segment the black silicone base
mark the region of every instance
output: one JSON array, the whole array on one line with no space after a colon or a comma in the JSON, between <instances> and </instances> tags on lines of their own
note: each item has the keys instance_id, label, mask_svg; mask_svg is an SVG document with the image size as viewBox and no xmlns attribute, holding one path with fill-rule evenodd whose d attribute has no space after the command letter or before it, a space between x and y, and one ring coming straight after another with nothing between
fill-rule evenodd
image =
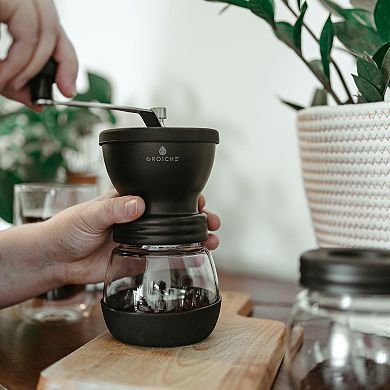
<instances>
[{"instance_id":1,"label":"black silicone base","mask_svg":"<svg viewBox=\"0 0 390 390\"><path fill-rule=\"evenodd\" d=\"M101 305L104 318L107 326L112 335L121 342L134 345L149 347L174 347L192 344L201 341L211 334L214 329L218 319L221 305L221 297L217 302L205 307L180 313L168 314L170 313L152 314L132 313L115 310L110 308L101 299Z\"/></svg>"}]
</instances>

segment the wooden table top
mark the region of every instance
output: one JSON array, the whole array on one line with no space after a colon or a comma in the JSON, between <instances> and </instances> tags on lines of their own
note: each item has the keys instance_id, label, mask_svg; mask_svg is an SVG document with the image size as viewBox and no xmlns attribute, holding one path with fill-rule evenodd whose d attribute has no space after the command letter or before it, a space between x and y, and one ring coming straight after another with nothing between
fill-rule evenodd
<instances>
[{"instance_id":1,"label":"wooden table top","mask_svg":"<svg viewBox=\"0 0 390 390\"><path fill-rule=\"evenodd\" d=\"M0 310L0 384L11 390L28 389L34 389L38 380L40 371L70 353L106 330L99 305L97 305L90 318L76 325L59 327L50 327L32 324L21 320L16 313L14 308ZM295 284L253 276L219 273L220 289L225 290L248 292L252 297L254 302L253 317L267 318L287 322L291 306L300 287ZM288 389L287 378L283 365L279 371L273 390L283 390Z\"/></svg>"}]
</instances>

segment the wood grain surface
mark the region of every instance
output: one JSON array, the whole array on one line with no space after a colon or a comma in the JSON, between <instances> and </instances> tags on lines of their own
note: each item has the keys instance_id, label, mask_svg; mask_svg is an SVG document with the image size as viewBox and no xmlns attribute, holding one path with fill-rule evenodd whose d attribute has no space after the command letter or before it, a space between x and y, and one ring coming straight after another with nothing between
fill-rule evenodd
<instances>
[{"instance_id":1,"label":"wood grain surface","mask_svg":"<svg viewBox=\"0 0 390 390\"><path fill-rule=\"evenodd\" d=\"M18 316L14 307L0 310L0 384L11 390L35 390L37 385L41 371L87 343L104 332L106 329L99 304L95 309L90 317L75 325L54 327L25 322ZM266 318L286 322L289 316L292 304L297 293L300 289L297 284L261 276L218 272L218 277L221 290L236 290L244 292L252 296L253 302L253 309L252 316L258 318ZM290 388L288 382L287 371L283 363L277 374L272 390L286 390ZM102 293L98 294L99 301Z\"/></svg>"},{"instance_id":2,"label":"wood grain surface","mask_svg":"<svg viewBox=\"0 0 390 390\"><path fill-rule=\"evenodd\" d=\"M178 348L145 348L126 345L117 341L107 332L103 334L43 371L38 384L38 390L50 390L59 389L70 390L81 388L100 390L116 389L120 390L139 389L227 389L260 389L265 390L270 389L283 357L283 347L285 336L285 325L278 321L244 317L251 313L252 307L250 296L244 293L224 293L221 314L215 330L207 339L197 344Z\"/></svg>"}]
</instances>

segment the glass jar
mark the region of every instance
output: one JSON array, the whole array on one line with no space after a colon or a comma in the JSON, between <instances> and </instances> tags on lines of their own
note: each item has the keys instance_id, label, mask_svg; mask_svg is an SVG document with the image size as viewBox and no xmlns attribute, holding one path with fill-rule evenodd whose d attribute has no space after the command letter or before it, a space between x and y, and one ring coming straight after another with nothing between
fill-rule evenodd
<instances>
[{"instance_id":1,"label":"glass jar","mask_svg":"<svg viewBox=\"0 0 390 390\"><path fill-rule=\"evenodd\" d=\"M64 209L83 202L89 201L97 195L97 185L71 185L55 183L27 183L14 185L14 223L17 225L21 224L43 222ZM37 296L18 305L19 312L22 318L31 322L53 325L73 324L89 316L94 306L97 302L95 289L95 285L65 285Z\"/></svg>"},{"instance_id":2,"label":"glass jar","mask_svg":"<svg viewBox=\"0 0 390 390\"><path fill-rule=\"evenodd\" d=\"M389 251L350 249L319 249L304 253L301 257L301 284L306 288L298 294L290 316L286 358L291 388L305 390L334 389L338 390L361 389L390 389L390 255Z\"/></svg>"},{"instance_id":3,"label":"glass jar","mask_svg":"<svg viewBox=\"0 0 390 390\"><path fill-rule=\"evenodd\" d=\"M133 246L122 244L114 249L111 256L105 278L104 294L102 302L103 313L109 330L119 340L131 344L149 346L172 346L188 344L199 341L209 335L214 328L218 317L220 306L220 298L215 267L210 252L200 243L174 245L151 245Z\"/></svg>"}]
</instances>

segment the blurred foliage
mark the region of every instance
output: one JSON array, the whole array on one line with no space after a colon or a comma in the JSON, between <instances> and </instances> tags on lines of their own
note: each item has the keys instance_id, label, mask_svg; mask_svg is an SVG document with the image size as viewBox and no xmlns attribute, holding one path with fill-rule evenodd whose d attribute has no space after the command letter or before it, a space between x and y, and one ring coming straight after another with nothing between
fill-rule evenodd
<instances>
[{"instance_id":1,"label":"blurred foliage","mask_svg":"<svg viewBox=\"0 0 390 390\"><path fill-rule=\"evenodd\" d=\"M101 111L82 108L68 107L64 108L46 107L42 113L35 112L26 107L13 104L4 98L0 98L0 217L11 223L12 219L13 185L24 182L38 182L57 181L61 170L67 172L67 162L63 155L67 149L78 150L78 145L80 138L88 136L96 123L103 121L115 122L115 115L109 111ZM105 78L92 73L88 73L89 86L87 92L76 95L74 100L85 101L97 101L111 104L112 93L110 84ZM8 108L12 104L12 108Z\"/></svg>"},{"instance_id":2,"label":"blurred foliage","mask_svg":"<svg viewBox=\"0 0 390 390\"><path fill-rule=\"evenodd\" d=\"M307 3L299 0L292 1L286 0L207 0L226 3L248 9L269 24L277 38L283 42L297 54L319 81L321 87L316 89L311 105L325 105L329 103L328 95L330 95L337 104L371 102L384 101L385 94L389 85L390 75L390 0L350 0L350 7L346 8L339 4L345 4L345 1L336 2L332 0L318 0L330 13L318 38L306 22ZM352 75L356 85L358 92L353 94L350 90L342 72L331 55L335 37L353 57L356 61L357 67L357 75ZM303 28L318 43L321 59L308 59L303 55L301 38ZM275 20L275 7L278 2L289 10L295 19L295 23ZM344 88L346 97L340 97L332 87L331 70L340 79ZM304 107L300 105L289 101L281 100L297 111Z\"/></svg>"}]
</instances>

